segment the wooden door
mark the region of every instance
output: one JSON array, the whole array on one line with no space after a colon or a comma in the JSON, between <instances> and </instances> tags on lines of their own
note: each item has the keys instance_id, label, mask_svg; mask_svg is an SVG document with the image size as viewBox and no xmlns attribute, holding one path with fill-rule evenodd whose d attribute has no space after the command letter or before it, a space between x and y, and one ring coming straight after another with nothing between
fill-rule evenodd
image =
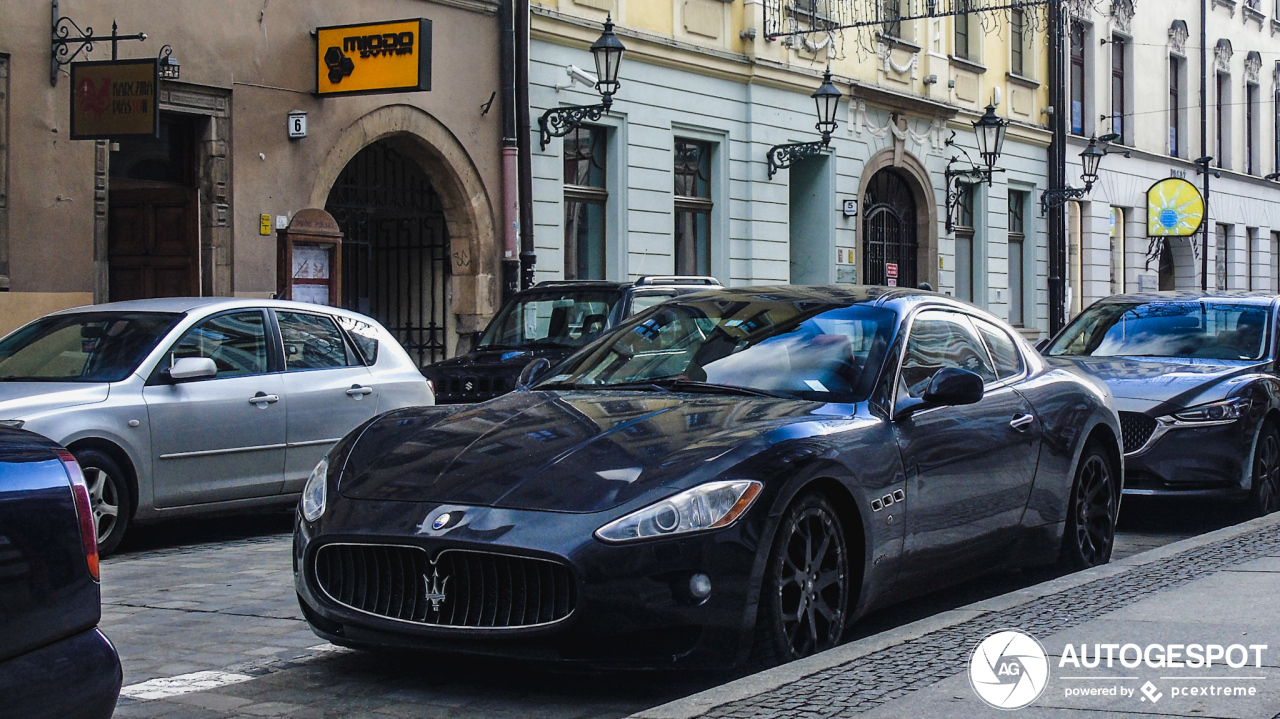
<instances>
[{"instance_id":1,"label":"wooden door","mask_svg":"<svg viewBox=\"0 0 1280 719\"><path fill-rule=\"evenodd\" d=\"M108 230L109 295L110 301L200 295L200 255L197 193L195 189L167 186L116 190L110 192Z\"/></svg>"}]
</instances>

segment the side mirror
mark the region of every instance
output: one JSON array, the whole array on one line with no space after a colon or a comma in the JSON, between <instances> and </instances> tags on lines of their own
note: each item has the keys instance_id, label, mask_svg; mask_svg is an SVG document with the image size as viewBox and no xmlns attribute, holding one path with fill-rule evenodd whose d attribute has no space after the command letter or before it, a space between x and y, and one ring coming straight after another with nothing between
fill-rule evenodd
<instances>
[{"instance_id":1,"label":"side mirror","mask_svg":"<svg viewBox=\"0 0 1280 719\"><path fill-rule=\"evenodd\" d=\"M198 379L203 379L217 377L217 368L215 362L209 358L188 357L178 359L167 372L168 377L175 382L179 382Z\"/></svg>"},{"instance_id":2,"label":"side mirror","mask_svg":"<svg viewBox=\"0 0 1280 719\"><path fill-rule=\"evenodd\" d=\"M967 370L956 368L942 368L934 375L922 398L926 404L937 406L958 406L975 404L982 400L984 393L984 381L980 376Z\"/></svg>"},{"instance_id":3,"label":"side mirror","mask_svg":"<svg viewBox=\"0 0 1280 719\"><path fill-rule=\"evenodd\" d=\"M516 385L517 389L526 389L539 380L544 373L551 367L550 361L545 358L537 358L528 363L522 370L517 380Z\"/></svg>"}]
</instances>

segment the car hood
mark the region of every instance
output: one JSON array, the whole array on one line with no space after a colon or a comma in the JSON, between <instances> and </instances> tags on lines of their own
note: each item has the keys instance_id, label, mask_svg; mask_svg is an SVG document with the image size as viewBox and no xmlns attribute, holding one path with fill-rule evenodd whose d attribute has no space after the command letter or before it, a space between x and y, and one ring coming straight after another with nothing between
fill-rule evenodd
<instances>
[{"instance_id":1,"label":"car hood","mask_svg":"<svg viewBox=\"0 0 1280 719\"><path fill-rule=\"evenodd\" d=\"M769 431L809 420L819 403L783 399L631 392L516 392L482 404L459 409L427 408L389 414L368 427L349 454L339 486L340 495L354 499L435 502L463 505L568 512L596 512L619 506L659 486L678 481L707 481L754 450L734 452Z\"/></svg>"},{"instance_id":2,"label":"car hood","mask_svg":"<svg viewBox=\"0 0 1280 719\"><path fill-rule=\"evenodd\" d=\"M108 398L110 385L105 383L39 382L0 382L0 420L11 419L23 419L35 414L81 405L102 402Z\"/></svg>"},{"instance_id":3,"label":"car hood","mask_svg":"<svg viewBox=\"0 0 1280 719\"><path fill-rule=\"evenodd\" d=\"M1153 406L1169 403L1174 405L1187 406L1209 387L1257 370L1261 363L1225 362L1218 360L1167 358L1078 357L1067 360L1105 382L1117 400L1131 400L1122 404L1131 405L1148 403Z\"/></svg>"}]
</instances>

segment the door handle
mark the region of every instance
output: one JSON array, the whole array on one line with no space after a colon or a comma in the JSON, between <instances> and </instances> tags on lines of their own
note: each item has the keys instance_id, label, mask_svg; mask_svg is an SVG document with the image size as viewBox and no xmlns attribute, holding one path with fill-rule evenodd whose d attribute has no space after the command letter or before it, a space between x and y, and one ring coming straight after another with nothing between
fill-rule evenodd
<instances>
[{"instance_id":1,"label":"door handle","mask_svg":"<svg viewBox=\"0 0 1280 719\"><path fill-rule=\"evenodd\" d=\"M249 403L256 405L260 405L273 404L279 401L279 396L274 394L269 395L262 392L259 392L253 397L249 399Z\"/></svg>"},{"instance_id":2,"label":"door handle","mask_svg":"<svg viewBox=\"0 0 1280 719\"><path fill-rule=\"evenodd\" d=\"M357 385L353 385L350 389L346 390L346 395L357 398L368 395L373 393L373 389L370 387L365 387Z\"/></svg>"},{"instance_id":3,"label":"door handle","mask_svg":"<svg viewBox=\"0 0 1280 719\"><path fill-rule=\"evenodd\" d=\"M1010 426L1018 432L1024 432L1032 426L1036 421L1034 416L1029 414L1022 414L1014 417L1010 422Z\"/></svg>"}]
</instances>

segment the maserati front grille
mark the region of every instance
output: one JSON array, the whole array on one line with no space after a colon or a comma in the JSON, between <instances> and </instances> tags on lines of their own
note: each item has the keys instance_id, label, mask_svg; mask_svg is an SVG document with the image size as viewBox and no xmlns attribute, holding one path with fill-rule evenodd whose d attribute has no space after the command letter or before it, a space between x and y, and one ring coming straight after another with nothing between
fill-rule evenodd
<instances>
[{"instance_id":1,"label":"maserati front grille","mask_svg":"<svg viewBox=\"0 0 1280 719\"><path fill-rule=\"evenodd\" d=\"M333 601L365 613L416 624L461 628L494 629L541 626L562 620L571 614L577 602L576 587L568 567L558 562L479 551L447 549L440 552L433 563L423 548L395 545L329 544L316 551L315 576L321 588Z\"/></svg>"}]
</instances>

